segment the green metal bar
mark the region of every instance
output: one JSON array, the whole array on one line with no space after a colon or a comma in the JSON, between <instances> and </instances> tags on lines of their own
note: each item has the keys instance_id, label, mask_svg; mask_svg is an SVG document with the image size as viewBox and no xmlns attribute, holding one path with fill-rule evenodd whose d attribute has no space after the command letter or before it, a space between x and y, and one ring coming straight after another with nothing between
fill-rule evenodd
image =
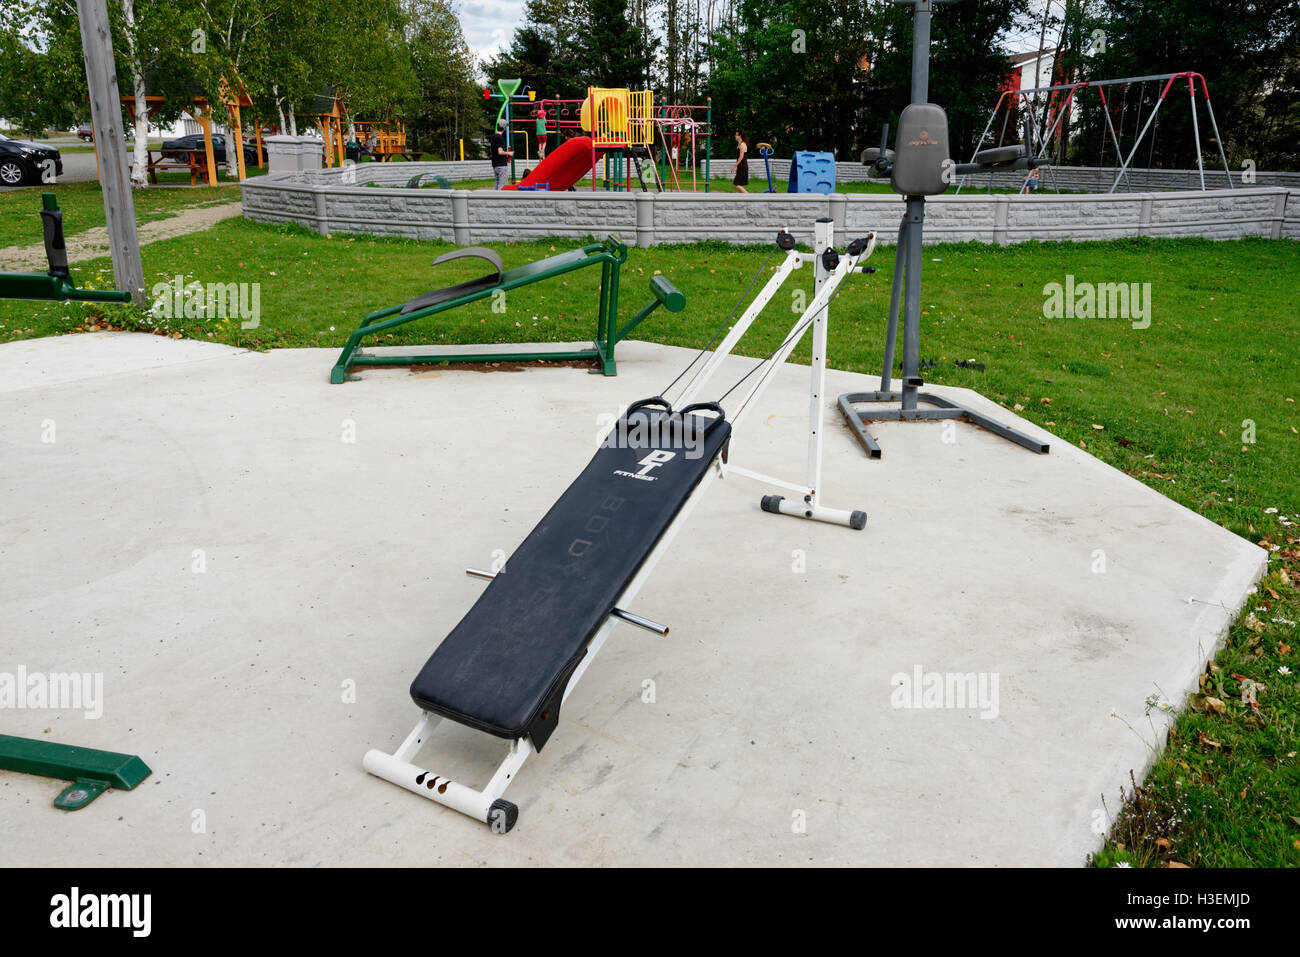
<instances>
[{"instance_id":1,"label":"green metal bar","mask_svg":"<svg viewBox=\"0 0 1300 957\"><path fill-rule=\"evenodd\" d=\"M33 273L0 273L0 299L101 302L125 303L131 301L131 294L127 291L78 289L69 279Z\"/></svg>"},{"instance_id":2,"label":"green metal bar","mask_svg":"<svg viewBox=\"0 0 1300 957\"><path fill-rule=\"evenodd\" d=\"M603 242L588 244L580 250L586 257L534 273L527 273L475 292L405 314L401 313L402 306L398 305L368 314L357 329L350 334L340 355L331 371L331 382L337 384L346 381L347 371L353 365L373 364L360 362L358 353L363 337L382 333L390 329L489 297L500 291L506 291L547 279L553 278L601 263L603 271L613 265L613 281L617 286L618 268L626 259L628 251L625 245L611 236ZM428 359L403 357L403 361L390 364L407 364ZM603 334L598 318L597 338ZM456 361L475 361L470 358L460 358ZM483 359L477 361L500 361Z\"/></svg>"},{"instance_id":3,"label":"green metal bar","mask_svg":"<svg viewBox=\"0 0 1300 957\"><path fill-rule=\"evenodd\" d=\"M547 360L552 361L571 361L601 357L601 349L594 347L588 349L574 350L489 353L454 353L390 355L358 354L354 360L352 366L405 366L426 364L498 362Z\"/></svg>"},{"instance_id":4,"label":"green metal bar","mask_svg":"<svg viewBox=\"0 0 1300 957\"><path fill-rule=\"evenodd\" d=\"M54 801L57 808L75 810L86 805L108 787L132 790L152 772L138 756L0 734L0 769L73 781Z\"/></svg>"},{"instance_id":5,"label":"green metal bar","mask_svg":"<svg viewBox=\"0 0 1300 957\"><path fill-rule=\"evenodd\" d=\"M112 302L124 303L131 301L131 294L127 291L78 289L68 274L61 217L56 195L46 191L42 196L42 217L45 247L50 267L46 274L30 273L0 273L0 299L55 301Z\"/></svg>"}]
</instances>

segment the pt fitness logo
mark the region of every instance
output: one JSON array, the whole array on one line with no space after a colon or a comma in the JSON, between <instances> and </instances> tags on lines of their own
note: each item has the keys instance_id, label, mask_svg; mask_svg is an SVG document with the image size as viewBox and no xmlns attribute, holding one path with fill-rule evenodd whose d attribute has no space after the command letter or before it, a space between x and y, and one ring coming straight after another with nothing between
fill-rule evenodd
<instances>
[{"instance_id":1,"label":"pt fitness logo","mask_svg":"<svg viewBox=\"0 0 1300 957\"><path fill-rule=\"evenodd\" d=\"M653 450L637 463L642 468L636 473L624 470L615 470L614 474L643 481L654 481L658 478L650 474L653 470L658 468L674 458L677 453L665 450Z\"/></svg>"}]
</instances>

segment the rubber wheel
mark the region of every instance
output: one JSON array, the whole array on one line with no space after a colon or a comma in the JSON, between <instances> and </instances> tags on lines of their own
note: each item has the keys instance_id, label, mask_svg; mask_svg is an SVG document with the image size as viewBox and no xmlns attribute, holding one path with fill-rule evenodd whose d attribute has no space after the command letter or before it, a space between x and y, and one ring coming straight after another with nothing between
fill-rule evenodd
<instances>
[{"instance_id":1,"label":"rubber wheel","mask_svg":"<svg viewBox=\"0 0 1300 957\"><path fill-rule=\"evenodd\" d=\"M517 805L503 799L496 799L490 807L487 822L494 833L501 834L508 833L517 823L519 811Z\"/></svg>"},{"instance_id":2,"label":"rubber wheel","mask_svg":"<svg viewBox=\"0 0 1300 957\"><path fill-rule=\"evenodd\" d=\"M24 165L17 160L5 159L0 162L0 186L21 186L27 182L29 174Z\"/></svg>"}]
</instances>

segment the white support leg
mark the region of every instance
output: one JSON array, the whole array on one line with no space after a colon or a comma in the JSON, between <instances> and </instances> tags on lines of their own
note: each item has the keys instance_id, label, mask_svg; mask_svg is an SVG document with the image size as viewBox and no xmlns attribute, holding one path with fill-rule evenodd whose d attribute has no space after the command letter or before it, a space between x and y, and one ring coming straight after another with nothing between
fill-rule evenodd
<instances>
[{"instance_id":1,"label":"white support leg","mask_svg":"<svg viewBox=\"0 0 1300 957\"><path fill-rule=\"evenodd\" d=\"M810 376L809 422L807 458L807 486L803 489L758 473L729 466L726 470L795 491L802 497L797 501L774 495L764 496L760 503L764 511L861 529L865 527L866 513L859 510L832 509L818 504L817 496L821 472L822 436L824 417L823 400L829 303L845 278L874 251L875 240L872 236L866 249L857 257L843 255L834 270L825 270L820 254L833 245L833 223L818 222L816 226L817 252L816 256L817 286L814 298L794 324L790 334L741 401L740 410L732 420L734 430L766 388L779 368L799 344L807 330L807 317L811 315L814 332L813 361Z\"/></svg>"}]
</instances>

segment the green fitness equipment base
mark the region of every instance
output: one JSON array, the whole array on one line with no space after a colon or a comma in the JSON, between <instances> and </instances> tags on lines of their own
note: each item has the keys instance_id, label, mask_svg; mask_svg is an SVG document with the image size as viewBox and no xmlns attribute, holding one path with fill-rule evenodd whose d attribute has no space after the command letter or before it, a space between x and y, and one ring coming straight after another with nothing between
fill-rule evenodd
<instances>
[{"instance_id":1,"label":"green fitness equipment base","mask_svg":"<svg viewBox=\"0 0 1300 957\"><path fill-rule=\"evenodd\" d=\"M127 291L78 289L71 280L62 225L62 212L58 206L55 193L42 193L43 209L39 212L43 222L44 241L49 267L47 274L0 272L0 299L11 299L126 303L131 301L131 294Z\"/></svg>"},{"instance_id":2,"label":"green fitness equipment base","mask_svg":"<svg viewBox=\"0 0 1300 957\"><path fill-rule=\"evenodd\" d=\"M72 811L84 807L110 787L130 791L150 775L151 769L137 756L0 734L0 769L73 781L53 801L55 808Z\"/></svg>"},{"instance_id":3,"label":"green fitness equipment base","mask_svg":"<svg viewBox=\"0 0 1300 957\"><path fill-rule=\"evenodd\" d=\"M434 265L465 257L482 259L494 265L495 273L450 287L434 290L395 306L368 314L348 339L331 372L330 382L336 384L347 381L350 370L358 366L398 366L420 364L551 360L556 361L595 360L600 366L591 372L611 376L616 374L614 347L661 304L673 313L683 310L686 296L662 275L651 278L650 286L654 299L634 317L620 327L617 323L620 270L627 257L627 247L612 236L604 241L503 271L499 255L485 247L469 247L439 256ZM595 338L590 348L574 350L518 352L410 354L374 354L361 351L362 338L386 333L393 328L530 284L600 264L602 273Z\"/></svg>"}]
</instances>

